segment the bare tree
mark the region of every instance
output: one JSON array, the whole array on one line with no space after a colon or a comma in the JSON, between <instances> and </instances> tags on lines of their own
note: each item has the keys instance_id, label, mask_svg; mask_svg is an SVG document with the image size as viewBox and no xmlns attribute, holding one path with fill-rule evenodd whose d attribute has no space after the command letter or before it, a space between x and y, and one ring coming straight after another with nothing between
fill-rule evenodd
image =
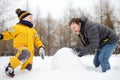
<instances>
[{"instance_id":1,"label":"bare tree","mask_svg":"<svg viewBox=\"0 0 120 80\"><path fill-rule=\"evenodd\" d=\"M49 57L52 53L53 55L54 42L55 38L54 35L54 31L55 23L50 13L48 11L48 15L46 19L46 23L47 31L46 29L47 33L46 40L47 38L46 43L47 43L46 46L47 52L46 52Z\"/></svg>"},{"instance_id":2,"label":"bare tree","mask_svg":"<svg viewBox=\"0 0 120 80\"><path fill-rule=\"evenodd\" d=\"M34 23L35 21L35 29L37 30L38 34L39 35L41 40L42 40L42 41L44 44L46 40L45 39L46 34L44 22L43 23L40 13L41 15L40 10L38 6L36 10L36 16L35 14L36 17ZM38 50L39 49L35 48L35 55L38 55Z\"/></svg>"},{"instance_id":3,"label":"bare tree","mask_svg":"<svg viewBox=\"0 0 120 80\"><path fill-rule=\"evenodd\" d=\"M9 27L12 20L13 22L14 16L10 16L13 14L11 12L13 8L12 4L13 5L11 0L1 0L0 3L0 33L7 30L8 28L7 27L9 23ZM0 49L0 55L7 55L14 54L14 50L12 45L12 41L11 40L9 41L0 41L0 46L1 44Z\"/></svg>"},{"instance_id":4,"label":"bare tree","mask_svg":"<svg viewBox=\"0 0 120 80\"><path fill-rule=\"evenodd\" d=\"M110 5L110 1L106 0L105 4L105 8L104 11L105 9L104 14L106 17L104 21L104 25L105 24L110 27L110 28L114 30L115 27L114 26L113 16L114 14L113 15L114 10Z\"/></svg>"},{"instance_id":5,"label":"bare tree","mask_svg":"<svg viewBox=\"0 0 120 80\"><path fill-rule=\"evenodd\" d=\"M110 1L108 0L99 0L97 4L96 3L95 7L96 13L95 11L96 15L95 15L98 21L100 21L100 23L104 24L111 28L112 29L114 29L114 20L113 22L114 16L113 18L114 14L113 12L114 10L110 5Z\"/></svg>"},{"instance_id":6,"label":"bare tree","mask_svg":"<svg viewBox=\"0 0 120 80\"><path fill-rule=\"evenodd\" d=\"M4 26L5 21L3 17L6 10L7 4L8 6L8 1L2 0L0 2L0 30L1 32Z\"/></svg>"}]
</instances>

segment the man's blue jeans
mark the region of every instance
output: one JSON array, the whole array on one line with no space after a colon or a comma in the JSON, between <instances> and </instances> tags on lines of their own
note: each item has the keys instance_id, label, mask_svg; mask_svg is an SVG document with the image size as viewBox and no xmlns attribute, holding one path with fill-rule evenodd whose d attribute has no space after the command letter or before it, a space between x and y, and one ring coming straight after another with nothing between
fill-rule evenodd
<instances>
[{"instance_id":1,"label":"man's blue jeans","mask_svg":"<svg viewBox=\"0 0 120 80\"><path fill-rule=\"evenodd\" d=\"M114 51L116 47L118 42L114 42L116 43L110 43L105 45L100 49L97 50L95 55L93 63L94 63L95 67L99 67L99 65L101 65L102 71L103 72L105 72L110 69L110 66L109 59Z\"/></svg>"}]
</instances>

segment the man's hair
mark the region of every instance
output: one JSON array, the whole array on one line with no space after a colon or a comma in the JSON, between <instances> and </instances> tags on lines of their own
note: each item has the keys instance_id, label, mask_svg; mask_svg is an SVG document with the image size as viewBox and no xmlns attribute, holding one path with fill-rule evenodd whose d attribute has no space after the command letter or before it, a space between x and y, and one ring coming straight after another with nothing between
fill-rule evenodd
<instances>
[{"instance_id":1,"label":"man's hair","mask_svg":"<svg viewBox=\"0 0 120 80\"><path fill-rule=\"evenodd\" d=\"M76 23L78 26L80 23L80 18L72 18L70 22L69 23L69 27L72 23Z\"/></svg>"}]
</instances>

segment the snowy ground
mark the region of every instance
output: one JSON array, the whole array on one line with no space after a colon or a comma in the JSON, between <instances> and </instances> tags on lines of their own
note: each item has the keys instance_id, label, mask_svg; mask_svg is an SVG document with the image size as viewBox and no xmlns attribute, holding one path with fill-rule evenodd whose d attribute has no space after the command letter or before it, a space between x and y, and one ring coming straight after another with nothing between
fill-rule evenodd
<instances>
[{"instance_id":1,"label":"snowy ground","mask_svg":"<svg viewBox=\"0 0 120 80\"><path fill-rule=\"evenodd\" d=\"M102 73L100 67L96 69L94 68L93 63L93 57L95 56L91 55L85 56L80 58L74 55L71 49L67 48L63 48L59 50L54 56L50 57L45 56L45 60L42 60L41 57L36 57L34 58L34 62L32 71L26 71L28 70L20 71L18 66L17 70L16 68L15 71L15 75L17 75L13 78L10 78L5 75L4 73L4 69L7 64L9 61L9 57L0 57L0 80L120 80L120 55L113 55L110 59L111 66L111 70L107 71L106 73Z\"/></svg>"}]
</instances>

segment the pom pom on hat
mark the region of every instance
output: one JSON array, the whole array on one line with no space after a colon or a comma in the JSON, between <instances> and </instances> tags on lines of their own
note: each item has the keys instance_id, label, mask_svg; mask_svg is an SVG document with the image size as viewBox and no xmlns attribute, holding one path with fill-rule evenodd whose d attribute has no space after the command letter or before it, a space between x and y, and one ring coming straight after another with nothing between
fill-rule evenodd
<instances>
[{"instance_id":1,"label":"pom pom on hat","mask_svg":"<svg viewBox=\"0 0 120 80\"><path fill-rule=\"evenodd\" d=\"M16 14L17 14L22 10L19 8L17 9L16 10Z\"/></svg>"},{"instance_id":2,"label":"pom pom on hat","mask_svg":"<svg viewBox=\"0 0 120 80\"><path fill-rule=\"evenodd\" d=\"M18 10L17 8L15 12L18 16L19 20L21 20L29 15L33 15L27 11L21 10L19 7Z\"/></svg>"}]
</instances>

